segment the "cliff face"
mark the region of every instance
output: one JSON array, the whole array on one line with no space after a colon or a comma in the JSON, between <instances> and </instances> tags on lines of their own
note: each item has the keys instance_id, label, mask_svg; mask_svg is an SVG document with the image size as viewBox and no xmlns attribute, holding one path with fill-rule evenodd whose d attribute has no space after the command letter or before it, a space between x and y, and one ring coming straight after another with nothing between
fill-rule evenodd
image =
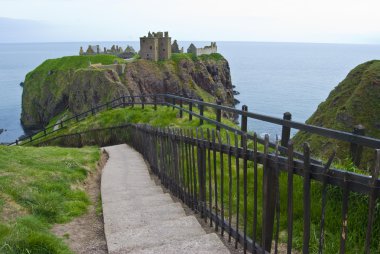
<instances>
[{"instance_id":1,"label":"cliff face","mask_svg":"<svg viewBox=\"0 0 380 254\"><path fill-rule=\"evenodd\" d=\"M305 123L324 127L351 132L355 126L361 124L366 128L366 136L380 138L380 61L370 61L360 65L353 69L341 83L331 92L326 100L319 105L316 111ZM313 150L314 154L318 154L321 156L327 156L331 153L333 149L337 149L337 157L342 160L349 158L349 144L345 142L338 142L334 140L321 137L300 132L294 138L296 144L300 145L304 142L308 142ZM361 165L362 168L367 168L371 166L374 157L373 150L365 149Z\"/></svg>"},{"instance_id":2,"label":"cliff face","mask_svg":"<svg viewBox=\"0 0 380 254\"><path fill-rule=\"evenodd\" d=\"M167 93L183 94L195 98L202 98L208 101L214 101L215 97L221 100L223 104L234 106L234 100L229 66L227 61L219 54L195 58L185 55L168 61L154 62L140 59L134 61L106 66L102 65L89 66L88 62L97 63L89 56L69 57L47 61L26 76L22 100L22 113L21 120L25 129L38 129L44 126L53 117L67 109L74 114L90 109L94 105L106 102L124 95L139 95L144 94ZM101 63L113 61L116 59L97 60ZM111 56L103 56L108 58Z\"/></svg>"}]
</instances>

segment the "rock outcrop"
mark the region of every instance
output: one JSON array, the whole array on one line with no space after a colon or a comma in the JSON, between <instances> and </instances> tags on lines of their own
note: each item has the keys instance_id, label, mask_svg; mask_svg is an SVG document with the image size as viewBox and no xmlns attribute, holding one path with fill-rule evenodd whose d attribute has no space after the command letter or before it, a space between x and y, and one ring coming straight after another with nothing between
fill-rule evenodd
<instances>
[{"instance_id":1,"label":"rock outcrop","mask_svg":"<svg viewBox=\"0 0 380 254\"><path fill-rule=\"evenodd\" d=\"M164 93L181 94L195 98L202 98L209 101L213 101L217 98L221 100L223 104L233 106L234 100L229 64L222 56L218 54L197 58L184 55L171 60L156 62L139 59L134 61L120 64L107 65L95 64L96 62L88 56L77 56L48 60L26 76L22 100L22 112L21 121L25 129L40 129L50 121L56 115L66 110L74 114L82 112L91 108L91 106L106 102L124 95L134 95Z\"/></svg>"},{"instance_id":2,"label":"rock outcrop","mask_svg":"<svg viewBox=\"0 0 380 254\"><path fill-rule=\"evenodd\" d=\"M380 138L380 61L374 60L362 64L353 69L341 83L331 92L326 100L319 105L316 111L306 122L306 123L323 127L352 132L355 126L362 125L366 128L366 136ZM305 142L309 142L314 154L324 157L328 156L334 148L337 152L337 157L342 160L346 160L350 158L349 149L350 145L346 142L337 142L336 140L324 138L320 136L300 132L293 138L298 146ZM365 149L361 163L361 168L368 168L372 166L374 155L373 150L369 149Z\"/></svg>"}]
</instances>

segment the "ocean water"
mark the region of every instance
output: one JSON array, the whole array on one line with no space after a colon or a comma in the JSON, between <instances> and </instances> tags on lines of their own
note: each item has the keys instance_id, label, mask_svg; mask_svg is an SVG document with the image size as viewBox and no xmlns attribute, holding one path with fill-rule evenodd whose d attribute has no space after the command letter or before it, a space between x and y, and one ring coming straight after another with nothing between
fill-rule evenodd
<instances>
[{"instance_id":1,"label":"ocean water","mask_svg":"<svg viewBox=\"0 0 380 254\"><path fill-rule=\"evenodd\" d=\"M325 100L329 93L348 73L355 66L366 61L380 58L380 45L317 44L305 43L275 43L253 42L217 42L219 52L223 54L230 64L233 85L240 94L235 97L242 102L238 107L244 104L248 106L248 110L281 118L284 112L291 112L294 120L304 122L316 109L319 103ZM77 42L75 43L41 43L19 44L0 44L0 128L8 130L0 135L0 143L13 141L24 133L20 123L22 87L18 86L27 73L35 68L46 59L78 54L80 45L86 47L89 42ZM255 131L261 135L268 133L272 138L281 133L280 127L272 124L249 120L249 129ZM89 44L97 44L108 47L115 43L124 47L128 44L133 46L137 51L139 42L97 42ZM180 47L188 48L189 42L179 42ZM197 42L195 46L203 46L209 42Z\"/></svg>"}]
</instances>

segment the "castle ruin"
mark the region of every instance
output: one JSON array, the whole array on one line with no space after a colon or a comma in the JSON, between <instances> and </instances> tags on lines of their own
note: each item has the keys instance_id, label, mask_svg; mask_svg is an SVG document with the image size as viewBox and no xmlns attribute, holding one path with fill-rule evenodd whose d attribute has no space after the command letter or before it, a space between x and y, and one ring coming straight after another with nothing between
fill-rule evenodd
<instances>
[{"instance_id":1,"label":"castle ruin","mask_svg":"<svg viewBox=\"0 0 380 254\"><path fill-rule=\"evenodd\" d=\"M156 61L161 60L167 60L171 58L171 36L170 38L168 32L163 33L161 32L154 33L148 32L148 36L140 37L140 57L143 59Z\"/></svg>"},{"instance_id":2,"label":"castle ruin","mask_svg":"<svg viewBox=\"0 0 380 254\"><path fill-rule=\"evenodd\" d=\"M204 54L208 54L217 53L217 47L216 42L211 42L211 44L210 46L206 46L202 48L196 48L194 44L192 42L190 45L188 49L187 48L187 53L191 53L196 55L197 56L203 55Z\"/></svg>"},{"instance_id":3,"label":"castle ruin","mask_svg":"<svg viewBox=\"0 0 380 254\"><path fill-rule=\"evenodd\" d=\"M136 54L135 49L134 51L133 47L128 45L124 51L122 47L121 47L117 45L113 45L110 50L109 48L108 50L105 46L103 51L100 50L100 46L98 45L89 45L86 51L83 50L83 47L80 47L79 55L94 55L101 54L114 55L118 57L126 59L131 58Z\"/></svg>"}]
</instances>

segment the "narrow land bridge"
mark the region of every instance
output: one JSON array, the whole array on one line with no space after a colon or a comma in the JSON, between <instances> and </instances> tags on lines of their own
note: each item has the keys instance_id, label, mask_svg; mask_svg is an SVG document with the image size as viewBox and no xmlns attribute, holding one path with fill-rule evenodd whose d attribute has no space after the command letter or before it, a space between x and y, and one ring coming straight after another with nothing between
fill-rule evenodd
<instances>
[{"instance_id":1,"label":"narrow land bridge","mask_svg":"<svg viewBox=\"0 0 380 254\"><path fill-rule=\"evenodd\" d=\"M215 233L207 234L194 216L187 216L180 202L174 202L170 195L162 190L151 178L146 163L140 154L126 144L103 148L109 155L109 159L103 171L101 186L105 233L109 254L125 253L231 253Z\"/></svg>"}]
</instances>

